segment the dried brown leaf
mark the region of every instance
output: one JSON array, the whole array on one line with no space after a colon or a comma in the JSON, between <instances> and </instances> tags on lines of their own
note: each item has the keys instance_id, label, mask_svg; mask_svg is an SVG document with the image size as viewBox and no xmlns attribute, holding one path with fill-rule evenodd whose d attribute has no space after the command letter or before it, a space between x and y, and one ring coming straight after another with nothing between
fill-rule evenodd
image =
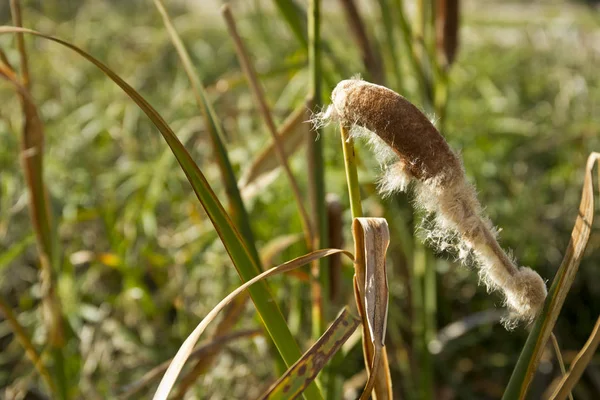
<instances>
[{"instance_id":1,"label":"dried brown leaf","mask_svg":"<svg viewBox=\"0 0 600 400\"><path fill-rule=\"evenodd\" d=\"M388 290L385 263L386 252L389 245L389 232L387 221L381 218L355 218L353 224L353 233L355 244L355 293L358 309L363 321L363 351L367 368L370 374L365 393L369 394L369 387L373 385L377 399L392 399L391 379L384 342L386 326L388 302Z\"/></svg>"}]
</instances>

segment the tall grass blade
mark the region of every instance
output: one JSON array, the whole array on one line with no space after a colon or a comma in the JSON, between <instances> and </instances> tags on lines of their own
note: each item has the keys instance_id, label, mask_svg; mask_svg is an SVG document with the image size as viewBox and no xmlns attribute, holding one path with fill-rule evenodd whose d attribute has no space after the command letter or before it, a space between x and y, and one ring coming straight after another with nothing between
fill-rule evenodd
<instances>
[{"instance_id":1,"label":"tall grass blade","mask_svg":"<svg viewBox=\"0 0 600 400\"><path fill-rule=\"evenodd\" d=\"M329 360L335 354L348 339L360 323L360 319L353 316L345 307L332 324L313 346L306 352L300 360L296 363L264 394L259 398L266 400L276 400L291 399L296 397L313 381Z\"/></svg>"},{"instance_id":2,"label":"tall grass blade","mask_svg":"<svg viewBox=\"0 0 600 400\"><path fill-rule=\"evenodd\" d=\"M532 330L529 335L503 396L504 400L515 399L524 399L537 367L544 348L549 338L571 286L574 280L590 236L594 213L593 169L600 159L600 153L591 153L587 161L579 211L564 258L556 274L546 299L542 312L536 320Z\"/></svg>"},{"instance_id":3,"label":"tall grass blade","mask_svg":"<svg viewBox=\"0 0 600 400\"><path fill-rule=\"evenodd\" d=\"M219 312L240 294L253 285L271 276L281 273L286 272L307 264L313 261L332 254L341 253L345 254L352 258L351 254L343 250L335 249L325 249L313 252L272 268L247 281L232 292L214 307L187 338L182 345L171 363L160 384L154 396L154 400L167 399L172 388L184 364L189 357L196 343L209 324L215 319Z\"/></svg>"},{"instance_id":4,"label":"tall grass blade","mask_svg":"<svg viewBox=\"0 0 600 400\"><path fill-rule=\"evenodd\" d=\"M41 37L58 43L74 51L92 63L101 70L127 93L146 114L158 129L173 152L192 187L220 237L242 280L246 281L256 276L257 265L245 245L239 233L214 193L208 182L185 148L165 121L151 105L135 90L104 64L83 50L63 40L28 29L8 26L0 26L0 34L11 33L26 33ZM299 348L290 332L280 311L273 299L265 283L262 282L248 290L268 332L273 339L279 351L287 365L292 365L301 355ZM321 398L317 388L310 389L314 398Z\"/></svg>"}]
</instances>

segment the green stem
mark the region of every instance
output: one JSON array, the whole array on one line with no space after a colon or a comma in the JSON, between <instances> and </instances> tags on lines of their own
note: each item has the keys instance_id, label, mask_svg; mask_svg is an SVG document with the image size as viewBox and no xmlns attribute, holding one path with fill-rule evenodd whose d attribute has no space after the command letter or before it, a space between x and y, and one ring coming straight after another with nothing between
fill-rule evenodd
<instances>
[{"instance_id":1,"label":"green stem","mask_svg":"<svg viewBox=\"0 0 600 400\"><path fill-rule=\"evenodd\" d=\"M356 158L353 139L351 138L347 127L341 125L341 135L346 174L346 180L347 180L351 211L353 218L358 218L363 216L362 205L361 203L360 190L356 165Z\"/></svg>"},{"instance_id":2,"label":"green stem","mask_svg":"<svg viewBox=\"0 0 600 400\"><path fill-rule=\"evenodd\" d=\"M316 128L313 135L309 136L308 157L311 178L311 203L313 210L315 232L317 232L314 248L326 248L328 236L327 227L327 217L325 201L324 172L322 141L316 139L321 135L321 129ZM309 4L308 21L308 29L309 45L308 49L309 61L309 74L310 78L309 87L309 96L312 100L312 107L314 111L321 107L321 59L320 36L320 0L311 0ZM313 270L320 283L320 304L313 304L313 335L317 340L324 331L327 314L322 299L329 299L329 270L325 266L329 260L319 260L323 268L314 266Z\"/></svg>"}]
</instances>

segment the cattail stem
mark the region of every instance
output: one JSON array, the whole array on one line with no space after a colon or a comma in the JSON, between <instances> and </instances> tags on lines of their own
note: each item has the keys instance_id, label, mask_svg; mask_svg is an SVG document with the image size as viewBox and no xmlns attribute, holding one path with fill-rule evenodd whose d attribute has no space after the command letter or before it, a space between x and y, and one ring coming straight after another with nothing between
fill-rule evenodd
<instances>
[{"instance_id":1,"label":"cattail stem","mask_svg":"<svg viewBox=\"0 0 600 400\"><path fill-rule=\"evenodd\" d=\"M356 158L354 145L354 141L350 135L348 129L344 124L340 124L341 136L345 167L350 203L352 218L358 218L363 216L359 185L356 164Z\"/></svg>"}]
</instances>

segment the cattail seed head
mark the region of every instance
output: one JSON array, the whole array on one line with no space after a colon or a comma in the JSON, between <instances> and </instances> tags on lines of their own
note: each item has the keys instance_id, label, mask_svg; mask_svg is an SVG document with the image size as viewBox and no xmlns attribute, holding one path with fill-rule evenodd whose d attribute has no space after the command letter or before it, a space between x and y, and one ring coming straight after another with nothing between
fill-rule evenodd
<instances>
[{"instance_id":1,"label":"cattail seed head","mask_svg":"<svg viewBox=\"0 0 600 400\"><path fill-rule=\"evenodd\" d=\"M415 193L415 204L432 216L421 229L426 233L426 239L440 250L454 249L463 263L473 259L479 270L480 278L490 290L500 290L504 295L506 303L513 313L513 320L531 321L541 310L547 293L545 283L537 273L527 267L518 267L499 245L496 238L497 234L490 221L484 216L473 186L467 182L461 161L427 117L405 98L387 88L357 79L342 80L332 92L332 104L325 113L317 116L318 122L325 123L334 120L349 128L353 137L365 137L373 147L381 163L386 165L384 175L380 182L380 191L386 194L406 190L411 182Z\"/></svg>"},{"instance_id":2,"label":"cattail seed head","mask_svg":"<svg viewBox=\"0 0 600 400\"><path fill-rule=\"evenodd\" d=\"M357 125L377 134L396 154L403 163L406 172L418 179L422 180L439 177L443 180L451 179L457 174L462 175L460 162L443 138L423 113L403 97L388 88L356 79L340 81L332 93L332 117L349 127Z\"/></svg>"}]
</instances>

